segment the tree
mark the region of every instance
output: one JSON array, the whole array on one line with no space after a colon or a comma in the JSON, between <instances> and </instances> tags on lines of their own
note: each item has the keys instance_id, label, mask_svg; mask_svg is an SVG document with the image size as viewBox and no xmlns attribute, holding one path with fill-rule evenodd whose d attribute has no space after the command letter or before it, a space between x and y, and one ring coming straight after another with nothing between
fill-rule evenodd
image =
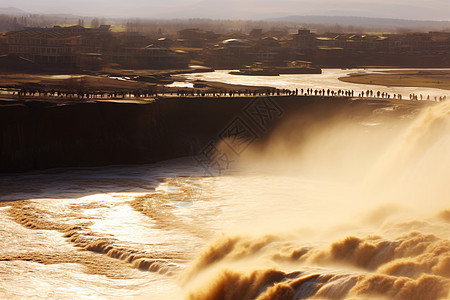
<instances>
[{"instance_id":1,"label":"tree","mask_svg":"<svg viewBox=\"0 0 450 300\"><path fill-rule=\"evenodd\" d=\"M93 18L95 19L92 19L91 23L91 27L94 28L98 28L100 24L99 20L97 18Z\"/></svg>"}]
</instances>

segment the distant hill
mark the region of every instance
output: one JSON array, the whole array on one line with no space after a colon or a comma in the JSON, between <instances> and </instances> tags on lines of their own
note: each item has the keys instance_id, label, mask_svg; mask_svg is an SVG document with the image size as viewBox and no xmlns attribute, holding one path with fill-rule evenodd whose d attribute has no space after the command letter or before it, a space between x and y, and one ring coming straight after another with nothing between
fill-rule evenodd
<instances>
[{"instance_id":1,"label":"distant hill","mask_svg":"<svg viewBox=\"0 0 450 300\"><path fill-rule=\"evenodd\" d=\"M0 14L7 15L25 15L28 13L20 9L14 7L2 8L0 6Z\"/></svg>"},{"instance_id":2,"label":"distant hill","mask_svg":"<svg viewBox=\"0 0 450 300\"><path fill-rule=\"evenodd\" d=\"M439 30L450 30L450 21L439 21L417 20L396 19L384 18L358 17L354 16L286 16L288 17L283 17L267 19L267 21L286 22L290 22L304 24L318 24L332 26L332 25L362 27L368 28L393 29L406 28L404 29Z\"/></svg>"}]
</instances>

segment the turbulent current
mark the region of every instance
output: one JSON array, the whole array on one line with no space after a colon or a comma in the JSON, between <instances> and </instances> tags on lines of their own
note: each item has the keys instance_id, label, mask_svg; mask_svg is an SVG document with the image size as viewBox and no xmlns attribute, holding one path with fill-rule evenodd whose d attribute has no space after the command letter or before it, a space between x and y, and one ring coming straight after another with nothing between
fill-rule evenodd
<instances>
[{"instance_id":1,"label":"turbulent current","mask_svg":"<svg viewBox=\"0 0 450 300\"><path fill-rule=\"evenodd\" d=\"M381 119L376 122L334 119L310 129L300 142L295 135L295 121L286 122L274 130L263 147L250 145L241 157L220 174L209 177L195 159L189 157L141 166L116 166L99 168L59 169L0 177L0 299L40 298L65 299L406 299L450 299L450 102L429 105L399 120Z\"/></svg>"}]
</instances>

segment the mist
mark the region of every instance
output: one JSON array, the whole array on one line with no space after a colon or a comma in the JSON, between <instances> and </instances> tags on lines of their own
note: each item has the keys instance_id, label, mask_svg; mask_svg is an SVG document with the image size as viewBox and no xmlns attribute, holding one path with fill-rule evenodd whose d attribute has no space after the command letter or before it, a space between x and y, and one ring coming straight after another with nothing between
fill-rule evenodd
<instances>
[{"instance_id":1,"label":"mist","mask_svg":"<svg viewBox=\"0 0 450 300\"><path fill-rule=\"evenodd\" d=\"M300 120L292 118L277 128L263 148L255 147L246 152L237 168L242 177L233 176L214 188L225 197L223 207L240 207L234 210L223 208L222 219L231 222L197 257L181 278L189 299L345 299L349 298L366 299L443 299L449 297L450 285L450 234L448 230L450 188L447 183L450 173L450 104L445 103L428 107L404 120L386 120L382 123L359 122L337 117L321 125L309 129L303 139L297 139Z\"/></svg>"},{"instance_id":2,"label":"mist","mask_svg":"<svg viewBox=\"0 0 450 300\"><path fill-rule=\"evenodd\" d=\"M253 0L244 2L233 0L222 1L214 0L171 0L162 2L138 0L126 1L111 1L99 0L95 1L73 0L61 2L50 0L44 0L39 2L23 0L3 0L1 6L6 7L15 7L29 13L50 14L73 14L83 16L142 18L203 18L236 19L260 19L292 15L348 16L375 17L426 20L449 20L447 13L450 9L450 4L446 1L437 0L433 1L426 1L420 0L395 2L389 1L359 1L355 0L345 1L338 1L326 0L320 1L304 0L300 1L284 0L275 2L271 1L257 1Z\"/></svg>"}]
</instances>

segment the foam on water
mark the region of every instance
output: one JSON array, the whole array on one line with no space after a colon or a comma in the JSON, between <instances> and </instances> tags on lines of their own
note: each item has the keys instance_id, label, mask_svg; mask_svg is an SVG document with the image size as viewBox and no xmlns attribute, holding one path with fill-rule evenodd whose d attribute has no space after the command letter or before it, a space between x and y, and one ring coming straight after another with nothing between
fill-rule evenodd
<instances>
[{"instance_id":1,"label":"foam on water","mask_svg":"<svg viewBox=\"0 0 450 300\"><path fill-rule=\"evenodd\" d=\"M387 120L373 127L351 120L334 119L309 131L302 141L295 141L296 123L289 120L277 128L264 146L250 147L227 176L203 177L194 160L186 159L169 161L151 165L49 171L0 178L2 190L0 213L0 297L20 299L24 297L78 299L117 298L264 299L369 299L449 299L450 284L449 179L450 175L450 102L430 106L408 120Z\"/></svg>"},{"instance_id":2,"label":"foam on water","mask_svg":"<svg viewBox=\"0 0 450 300\"><path fill-rule=\"evenodd\" d=\"M247 192L234 196L244 202L254 198L255 215L248 204L243 207L244 212L252 211L250 223L237 223L238 230L227 231L210 244L184 273L184 282L189 289L189 299L303 299L307 298L334 299L352 298L413 299L446 299L450 297L450 232L448 228L448 211L450 188L446 182L450 175L450 103L443 103L426 109L395 135L384 129L371 137L380 145L378 155L340 151L340 161L335 164L323 159L323 151L331 153L338 146L345 150L354 149L355 144L367 142L359 137L361 132L340 123L330 124L331 130L312 132L305 150L291 154L277 142L269 152L271 157L281 154L290 159L289 174L296 173L297 184L291 191L285 188L286 178L266 178L255 187L241 180ZM304 171L312 164L316 169L315 178L325 175L326 181L340 183L342 187L337 189L321 183L306 183L310 190L301 189ZM251 163L265 164L257 156L267 159L267 153L255 153ZM327 170L335 165L339 166L343 164L348 166L337 173ZM366 173L352 165L365 164ZM320 145L323 149L318 153L312 145ZM231 182L229 190L239 191ZM346 173L358 172L358 177ZM319 195L310 199L304 195ZM284 195L286 191L294 200Z\"/></svg>"}]
</instances>

